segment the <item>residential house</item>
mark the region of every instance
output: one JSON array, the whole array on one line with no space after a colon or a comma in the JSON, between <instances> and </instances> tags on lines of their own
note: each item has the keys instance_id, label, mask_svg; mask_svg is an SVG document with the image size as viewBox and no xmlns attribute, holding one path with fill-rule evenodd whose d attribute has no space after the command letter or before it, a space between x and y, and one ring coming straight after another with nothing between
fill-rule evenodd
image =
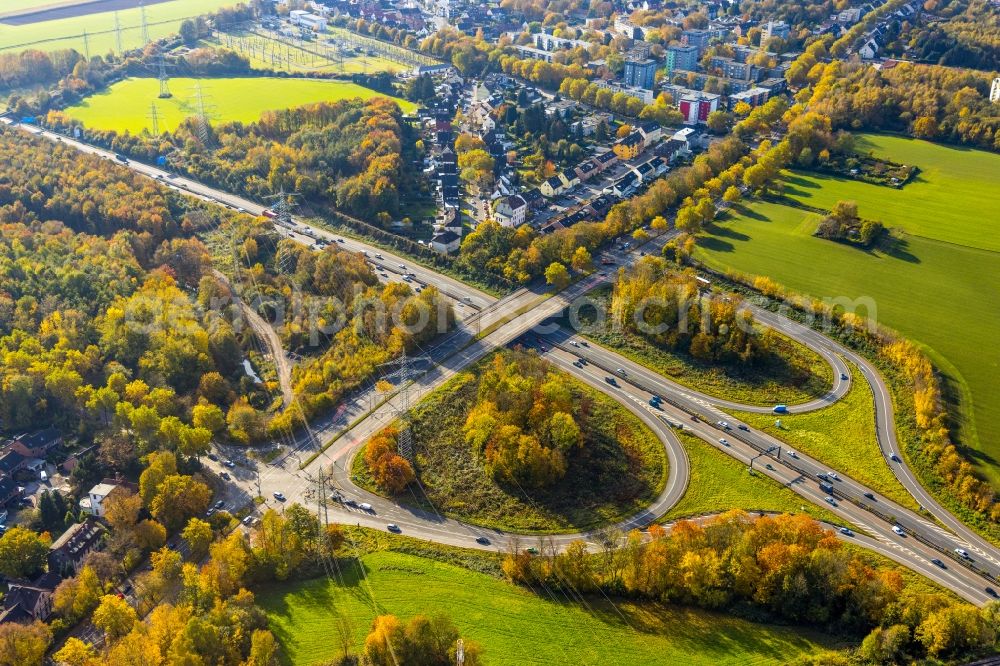
<instances>
[{"instance_id":1,"label":"residential house","mask_svg":"<svg viewBox=\"0 0 1000 666\"><path fill-rule=\"evenodd\" d=\"M530 209L534 209L537 210L545 205L545 198L539 188L534 188L524 192L522 192L520 196L526 201Z\"/></svg>"},{"instance_id":2,"label":"residential house","mask_svg":"<svg viewBox=\"0 0 1000 666\"><path fill-rule=\"evenodd\" d=\"M500 201L495 211L495 218L502 226L511 227L517 227L525 223L528 205L524 198L519 195L512 195Z\"/></svg>"},{"instance_id":3,"label":"residential house","mask_svg":"<svg viewBox=\"0 0 1000 666\"><path fill-rule=\"evenodd\" d=\"M576 170L568 169L557 175L562 182L565 189L568 190L579 185L580 181L575 171Z\"/></svg>"},{"instance_id":4,"label":"residential house","mask_svg":"<svg viewBox=\"0 0 1000 666\"><path fill-rule=\"evenodd\" d=\"M564 188L562 180L557 176L553 176L542 183L539 189L544 196L551 198L558 196L563 192Z\"/></svg>"},{"instance_id":5,"label":"residential house","mask_svg":"<svg viewBox=\"0 0 1000 666\"><path fill-rule=\"evenodd\" d=\"M22 495L22 491L19 485L9 476L0 476L0 507L4 507L19 499Z\"/></svg>"},{"instance_id":6,"label":"residential house","mask_svg":"<svg viewBox=\"0 0 1000 666\"><path fill-rule=\"evenodd\" d=\"M59 575L52 573L45 573L32 582L9 582L8 591L3 598L3 608L0 612L0 624L7 622L16 622L29 623L36 620L43 621L47 620L52 612L52 601L54 591L62 579Z\"/></svg>"},{"instance_id":7,"label":"residential house","mask_svg":"<svg viewBox=\"0 0 1000 666\"><path fill-rule=\"evenodd\" d=\"M589 159L585 160L575 167L575 172L579 181L580 182L585 182L598 173L600 169L593 157Z\"/></svg>"},{"instance_id":8,"label":"residential house","mask_svg":"<svg viewBox=\"0 0 1000 666\"><path fill-rule=\"evenodd\" d=\"M430 241L431 248L443 254L449 254L459 250L461 243L461 236L453 231L444 230L435 234Z\"/></svg>"},{"instance_id":9,"label":"residential house","mask_svg":"<svg viewBox=\"0 0 1000 666\"><path fill-rule=\"evenodd\" d=\"M662 138L662 127L655 121L646 121L638 124L637 129L643 137L643 142L645 147L649 147L659 142Z\"/></svg>"},{"instance_id":10,"label":"residential house","mask_svg":"<svg viewBox=\"0 0 1000 666\"><path fill-rule=\"evenodd\" d=\"M134 484L113 479L104 479L88 491L87 495L79 500L80 509L89 515L97 517L103 517L105 513L105 507L104 503L107 498L117 493L134 494L138 490Z\"/></svg>"},{"instance_id":11,"label":"residential house","mask_svg":"<svg viewBox=\"0 0 1000 666\"><path fill-rule=\"evenodd\" d=\"M93 516L88 516L84 521L71 526L51 544L48 555L48 567L50 572L57 572L63 575L74 573L83 561L87 554L99 548L107 529Z\"/></svg>"},{"instance_id":12,"label":"residential house","mask_svg":"<svg viewBox=\"0 0 1000 666\"><path fill-rule=\"evenodd\" d=\"M593 159L598 168L599 173L606 170L617 162L619 158L614 150L609 150L595 156Z\"/></svg>"},{"instance_id":13,"label":"residential house","mask_svg":"<svg viewBox=\"0 0 1000 666\"><path fill-rule=\"evenodd\" d=\"M613 193L619 197L624 197L629 195L639 186L639 177L634 173L630 171L616 180L613 185Z\"/></svg>"},{"instance_id":14,"label":"residential house","mask_svg":"<svg viewBox=\"0 0 1000 666\"><path fill-rule=\"evenodd\" d=\"M15 437L9 445L9 449L17 452L26 458L45 458L49 452L63 443L63 439L58 429L49 428L28 434L23 434Z\"/></svg>"},{"instance_id":15,"label":"residential house","mask_svg":"<svg viewBox=\"0 0 1000 666\"><path fill-rule=\"evenodd\" d=\"M614 143L613 149L618 159L624 161L633 159L641 153L644 147L642 136L638 131L634 131L627 136L620 139Z\"/></svg>"},{"instance_id":16,"label":"residential house","mask_svg":"<svg viewBox=\"0 0 1000 666\"><path fill-rule=\"evenodd\" d=\"M7 452L0 455L0 475L12 476L26 467L28 461L27 457L16 451L12 450L8 450Z\"/></svg>"}]
</instances>

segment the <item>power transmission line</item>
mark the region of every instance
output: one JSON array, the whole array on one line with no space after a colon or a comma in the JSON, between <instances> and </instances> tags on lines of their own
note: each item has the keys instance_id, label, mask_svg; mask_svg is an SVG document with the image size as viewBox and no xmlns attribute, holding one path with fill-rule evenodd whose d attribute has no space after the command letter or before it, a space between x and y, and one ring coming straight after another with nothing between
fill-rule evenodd
<instances>
[{"instance_id":1,"label":"power transmission line","mask_svg":"<svg viewBox=\"0 0 1000 666\"><path fill-rule=\"evenodd\" d=\"M143 0L140 0L139 4L141 21L141 39L143 46L144 46L150 42L149 35L145 4Z\"/></svg>"},{"instance_id":2,"label":"power transmission line","mask_svg":"<svg viewBox=\"0 0 1000 666\"><path fill-rule=\"evenodd\" d=\"M431 356L427 355L412 357L408 355L404 346L400 358L379 365L379 367L398 365L399 369L391 374L399 377L398 407L393 410L396 417L400 422L399 432L397 440L397 448L400 455L412 464L414 460L413 437L409 422L405 418L410 409L410 389L412 381L417 375L415 365L422 362L432 362Z\"/></svg>"},{"instance_id":3,"label":"power transmission line","mask_svg":"<svg viewBox=\"0 0 1000 666\"><path fill-rule=\"evenodd\" d=\"M159 98L164 99L172 97L172 93L170 92L168 83L169 79L167 72L168 67L172 67L175 65L166 63L165 54L161 51L158 55L158 63Z\"/></svg>"},{"instance_id":4,"label":"power transmission line","mask_svg":"<svg viewBox=\"0 0 1000 666\"><path fill-rule=\"evenodd\" d=\"M159 123L158 114L155 102L151 102L150 111L148 115L151 121L152 129L152 135L157 137L160 133L159 128Z\"/></svg>"},{"instance_id":5,"label":"power transmission line","mask_svg":"<svg viewBox=\"0 0 1000 666\"><path fill-rule=\"evenodd\" d=\"M119 55L122 55L124 51L123 47L122 38L121 27L119 19L119 15L118 11L114 11L114 20L116 40L117 51Z\"/></svg>"}]
</instances>

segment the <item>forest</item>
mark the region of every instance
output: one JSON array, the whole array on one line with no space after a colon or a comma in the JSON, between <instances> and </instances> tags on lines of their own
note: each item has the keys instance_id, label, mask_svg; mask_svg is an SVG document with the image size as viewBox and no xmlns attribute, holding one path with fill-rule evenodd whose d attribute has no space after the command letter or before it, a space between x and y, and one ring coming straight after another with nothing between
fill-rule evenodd
<instances>
[{"instance_id":1,"label":"forest","mask_svg":"<svg viewBox=\"0 0 1000 666\"><path fill-rule=\"evenodd\" d=\"M533 356L521 354L511 356L497 355L483 373L479 386L477 401L469 413L464 428L465 438L474 455L485 459L487 471L498 481L519 484L531 488L547 486L563 477L573 450L583 445L583 437L578 418L586 418L574 406L573 396L568 386L550 370L547 363Z\"/></svg>"},{"instance_id":2,"label":"forest","mask_svg":"<svg viewBox=\"0 0 1000 666\"><path fill-rule=\"evenodd\" d=\"M157 136L120 134L110 131L85 130L86 139L151 163L165 154L172 166L189 176L233 192L260 199L280 191L297 192L309 202L334 207L346 213L385 225L399 213L400 196L415 187L413 170L403 166L412 160L415 140L397 105L385 97L364 101L356 99L312 104L292 109L264 112L259 121L246 125L237 122L211 125L192 117L174 132ZM68 129L74 121L54 110L47 115L47 123L58 129Z\"/></svg>"},{"instance_id":3,"label":"forest","mask_svg":"<svg viewBox=\"0 0 1000 666\"><path fill-rule=\"evenodd\" d=\"M924 659L941 660L972 657L994 650L998 604L981 609L943 594L910 589L896 569L871 564L859 551L843 543L805 514L753 517L736 510L701 523L679 521L668 531L658 525L651 526L648 540L634 530L621 548L608 548L598 555L589 555L582 541L574 542L563 553L544 552L536 556L524 550L506 553L502 568L511 581L542 589L567 589L574 594L601 593L716 609L737 609L759 619L776 619L864 637L857 655L866 663L913 663ZM848 663L842 655L816 655L814 663Z\"/></svg>"},{"instance_id":4,"label":"forest","mask_svg":"<svg viewBox=\"0 0 1000 666\"><path fill-rule=\"evenodd\" d=\"M685 352L696 358L723 364L761 365L768 360L774 346L770 331L760 332L755 328L752 314L739 311L738 302L728 297L701 297L695 275L672 270L666 260L655 257L644 257L628 271L620 271L613 290L610 315L614 326L645 336L660 346Z\"/></svg>"},{"instance_id":5,"label":"forest","mask_svg":"<svg viewBox=\"0 0 1000 666\"><path fill-rule=\"evenodd\" d=\"M249 421L238 440L255 443L267 436L285 436L315 415L334 408L344 394L370 380L379 364L389 361L405 348L411 350L450 329L454 322L453 311L432 284L415 293L407 283L395 282L381 285L362 255L345 251L333 244L318 252L276 234L269 220L243 216L222 227L210 240L221 267L237 283L251 285L245 295L279 334L285 349L302 354L304 360L293 369L292 382L297 402L268 422L241 407ZM198 287L201 302L232 302L230 288L215 276L205 276Z\"/></svg>"}]
</instances>

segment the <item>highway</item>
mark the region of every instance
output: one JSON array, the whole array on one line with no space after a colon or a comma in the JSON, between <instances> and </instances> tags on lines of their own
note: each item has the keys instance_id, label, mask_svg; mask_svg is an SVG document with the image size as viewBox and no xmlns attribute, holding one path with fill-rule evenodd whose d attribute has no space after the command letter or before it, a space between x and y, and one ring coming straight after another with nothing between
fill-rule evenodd
<instances>
[{"instance_id":1,"label":"highway","mask_svg":"<svg viewBox=\"0 0 1000 666\"><path fill-rule=\"evenodd\" d=\"M666 417L736 459L748 463L751 457L782 443L761 433L719 427L717 419L740 425L719 408L764 410L717 399L680 386L607 350L592 344L582 352L569 335L546 322L587 292L612 279L601 272L582 278L554 296L542 288L519 289L499 301L456 280L375 247L300 224L284 233L300 240L323 239L365 254L384 271L413 274L419 284L434 284L447 296L476 310L425 351L432 363L419 370L407 395L410 405L497 348L505 347L533 329L552 341L553 349L545 354L553 363L591 385L610 393L653 428L664 444L671 465L665 488L650 507L621 525L641 527L659 518L682 497L688 481L687 461ZM850 388L847 362L857 365L871 388L876 407L878 440L885 460L902 484L941 525L895 504L842 474L834 483L833 504L826 502L815 475L830 468L799 453L796 458L758 457L758 471L780 481L809 501L828 509L863 532L844 538L871 548L923 574L969 600L981 604L993 598L984 591L1000 578L1000 552L944 509L923 489L904 462L892 459L898 453L891 402L884 380L867 360L816 331L781 316L751 305L756 320L819 352L834 367L834 384L825 397L791 408L795 411L821 408L840 398ZM348 471L355 452L369 437L394 419L404 400L399 391L378 404L374 388L369 387L336 412L311 424L305 437L289 442L286 454L273 463L259 464L246 460L231 471L236 479L230 495L233 502L247 501L259 491L266 497L281 491L289 501L311 502L315 475L329 467L336 485L354 499L372 504L371 513L339 505L330 511L335 520L384 529L387 522L396 522L405 534L454 545L477 547L475 536L488 536L491 548L503 549L539 538L535 536L504 534L405 507L355 487ZM262 213L264 206L132 160L125 166L180 191L254 214ZM115 159L110 152L33 127L26 130L108 159ZM615 247L596 257L627 265L639 256ZM619 389L605 384L604 376L620 366L627 377L618 376ZM666 400L661 413L647 405L653 391ZM545 537L558 547L586 534ZM583 355L590 362L581 368L572 362ZM314 455L324 446L330 446L308 463L301 456ZM656 248L670 236L663 236L646 246ZM969 551L968 559L956 556L956 547ZM891 531L896 524L905 532L902 536Z\"/></svg>"}]
</instances>

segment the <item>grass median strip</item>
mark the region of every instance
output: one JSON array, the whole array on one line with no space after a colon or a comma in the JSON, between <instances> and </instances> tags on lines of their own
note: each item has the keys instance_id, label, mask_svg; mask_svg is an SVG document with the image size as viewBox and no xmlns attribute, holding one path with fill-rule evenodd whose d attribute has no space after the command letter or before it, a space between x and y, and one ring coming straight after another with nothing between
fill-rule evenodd
<instances>
[{"instance_id":1,"label":"grass median strip","mask_svg":"<svg viewBox=\"0 0 1000 666\"><path fill-rule=\"evenodd\" d=\"M782 415L779 419L772 415L731 410L732 415L753 427L776 438L866 485L907 508L919 510L917 503L896 479L884 459L879 448L875 428L874 400L869 386L858 369L852 366L852 386L844 398L828 407L810 412Z\"/></svg>"}]
</instances>

